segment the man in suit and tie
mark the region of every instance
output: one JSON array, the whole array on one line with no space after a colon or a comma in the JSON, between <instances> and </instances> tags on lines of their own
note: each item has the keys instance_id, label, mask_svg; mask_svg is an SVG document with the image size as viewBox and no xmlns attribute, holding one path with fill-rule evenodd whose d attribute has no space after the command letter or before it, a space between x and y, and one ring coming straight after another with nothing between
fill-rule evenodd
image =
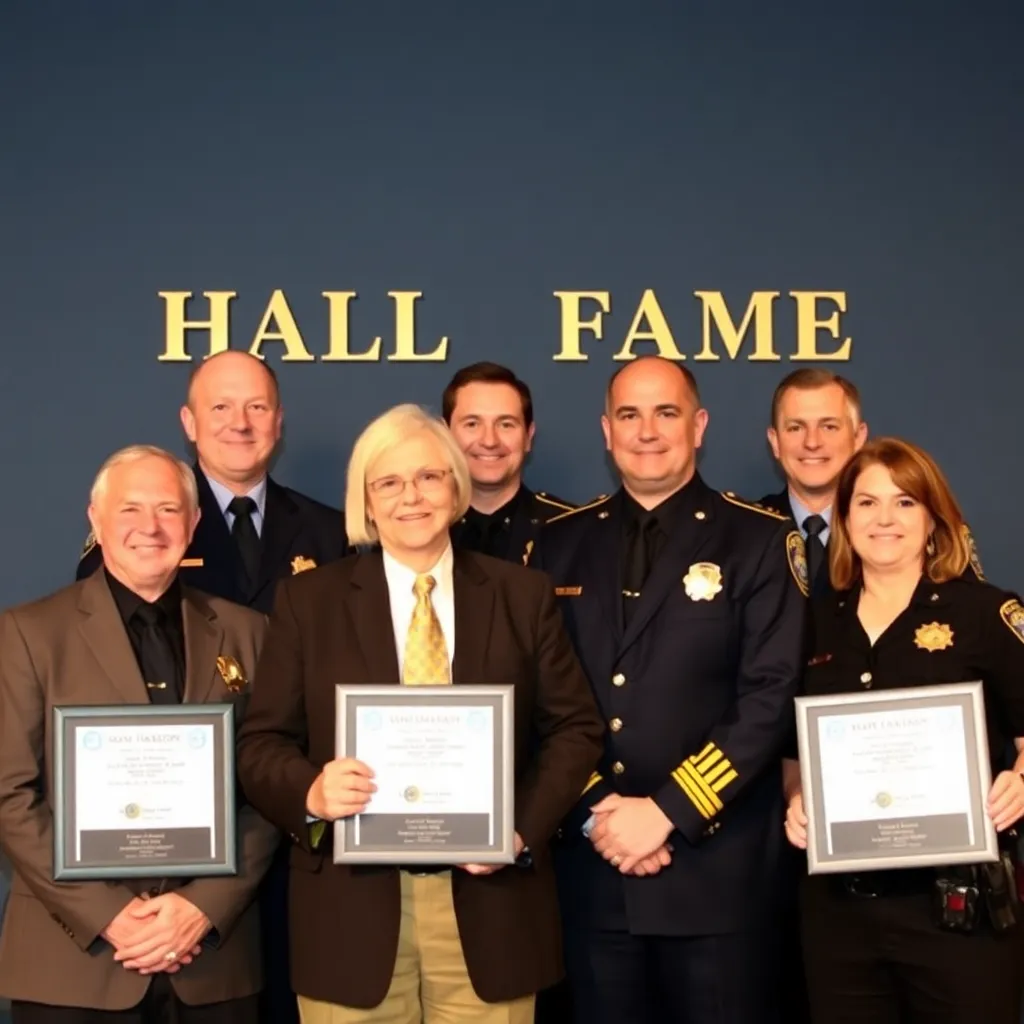
<instances>
[{"instance_id":1,"label":"man in suit and tie","mask_svg":"<svg viewBox=\"0 0 1024 1024\"><path fill-rule=\"evenodd\" d=\"M802 538L790 519L706 486L695 464L708 422L693 376L681 363L645 356L619 370L610 381L602 424L609 451L623 482L618 492L550 521L541 536L536 564L551 575L571 635L607 725L601 761L562 826L556 864L566 930L567 967L578 1024L655 1024L681 1020L712 1024L776 1024L774 921L781 847L781 758L801 668L807 580Z\"/></svg>"},{"instance_id":2,"label":"man in suit and tie","mask_svg":"<svg viewBox=\"0 0 1024 1024\"><path fill-rule=\"evenodd\" d=\"M529 387L508 368L492 362L478 362L457 370L443 393L441 413L465 455L473 484L468 508L451 529L454 546L525 564L544 523L575 506L548 493L531 491L523 481L523 469L536 433L532 396Z\"/></svg>"},{"instance_id":3,"label":"man in suit and tie","mask_svg":"<svg viewBox=\"0 0 1024 1024\"><path fill-rule=\"evenodd\" d=\"M185 433L196 449L195 479L202 516L181 565L183 580L195 588L269 614L277 581L344 557L348 552L343 513L274 481L267 471L281 434L283 414L276 374L263 361L245 352L227 350L204 361L193 372L180 416ZM298 1024L295 998L289 983L287 927L287 843L283 845L263 884L261 894L267 984L262 995L262 1024ZM90 536L76 574L80 580L95 571L102 561L100 545Z\"/></svg>"},{"instance_id":4,"label":"man in suit and tie","mask_svg":"<svg viewBox=\"0 0 1024 1024\"><path fill-rule=\"evenodd\" d=\"M260 682L238 744L239 775L248 796L266 816L292 835L292 962L303 1024L416 1024L435 1021L472 1024L532 1024L535 992L556 983L562 973L561 935L549 840L598 760L602 728L586 681L557 611L549 579L521 565L452 547L449 530L468 504L470 481L465 458L444 423L409 405L393 408L371 423L357 441L349 464L346 509L351 541L367 549L322 571L282 583L258 670ZM336 756L335 685L394 684L396 697L403 686L489 684L513 686L515 864L413 863L350 864L333 862L333 822L373 809L375 784L387 785L385 766L375 765Z\"/></svg>"},{"instance_id":5,"label":"man in suit and tie","mask_svg":"<svg viewBox=\"0 0 1024 1024\"><path fill-rule=\"evenodd\" d=\"M187 587L178 579L178 567L200 516L194 477L189 467L160 449L136 445L113 454L100 470L92 489L89 518L103 551L103 567L96 573L43 599L6 611L0 619L0 845L14 867L13 889L0 944L0 993L12 1000L13 1024L92 1024L100 1019L135 1024L255 1024L262 977L256 889L279 840L274 828L243 803L237 813L239 872L233 877L55 882L53 864L54 778L52 712L56 705L232 703L241 718L266 625L263 616Z\"/></svg>"}]
</instances>

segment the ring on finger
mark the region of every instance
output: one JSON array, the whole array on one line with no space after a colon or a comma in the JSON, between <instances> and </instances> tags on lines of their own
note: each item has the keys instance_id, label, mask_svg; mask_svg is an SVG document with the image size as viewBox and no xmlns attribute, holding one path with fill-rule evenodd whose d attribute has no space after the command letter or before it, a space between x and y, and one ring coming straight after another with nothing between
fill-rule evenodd
<instances>
[{"instance_id":1,"label":"ring on finger","mask_svg":"<svg viewBox=\"0 0 1024 1024\"><path fill-rule=\"evenodd\" d=\"M174 950L170 950L165 956L165 960L172 962L177 959L177 954Z\"/></svg>"}]
</instances>

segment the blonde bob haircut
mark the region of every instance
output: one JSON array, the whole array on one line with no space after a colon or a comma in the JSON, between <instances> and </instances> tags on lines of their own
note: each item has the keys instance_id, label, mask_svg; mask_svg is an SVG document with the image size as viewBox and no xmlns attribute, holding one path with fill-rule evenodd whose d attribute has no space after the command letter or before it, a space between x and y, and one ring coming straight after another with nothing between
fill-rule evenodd
<instances>
[{"instance_id":1,"label":"blonde bob haircut","mask_svg":"<svg viewBox=\"0 0 1024 1024\"><path fill-rule=\"evenodd\" d=\"M970 562L969 533L959 506L943 473L933 459L921 448L907 441L890 437L880 437L866 443L846 464L839 478L829 546L830 580L836 590L848 590L862 577L861 560L852 546L846 523L858 478L870 466L877 464L886 467L898 489L925 507L935 524L924 555L924 574L931 582L940 583L962 576Z\"/></svg>"},{"instance_id":2,"label":"blonde bob haircut","mask_svg":"<svg viewBox=\"0 0 1024 1024\"><path fill-rule=\"evenodd\" d=\"M401 404L386 411L371 422L363 431L354 444L347 471L345 506L346 527L349 541L353 546L375 544L380 537L369 516L368 499L368 474L375 461L386 451L418 434L427 433L433 436L441 446L454 481L456 493L455 509L450 524L464 515L469 506L471 494L470 474L465 456L442 419L433 416L419 405Z\"/></svg>"},{"instance_id":3,"label":"blonde bob haircut","mask_svg":"<svg viewBox=\"0 0 1024 1024\"><path fill-rule=\"evenodd\" d=\"M116 468L151 458L161 459L170 464L177 474L190 516L199 509L199 498L196 480L193 470L184 462L169 452L156 446L139 444L125 447L115 452L106 459L97 473L90 492L90 503L97 508L102 503L106 495L110 474Z\"/></svg>"}]
</instances>

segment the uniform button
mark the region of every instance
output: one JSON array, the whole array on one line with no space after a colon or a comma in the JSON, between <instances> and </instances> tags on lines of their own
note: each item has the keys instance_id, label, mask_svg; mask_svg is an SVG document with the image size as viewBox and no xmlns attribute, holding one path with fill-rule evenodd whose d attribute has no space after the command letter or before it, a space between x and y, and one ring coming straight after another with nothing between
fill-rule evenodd
<instances>
[{"instance_id":1,"label":"uniform button","mask_svg":"<svg viewBox=\"0 0 1024 1024\"><path fill-rule=\"evenodd\" d=\"M933 603L939 600L939 594L937 593L932 593L930 599Z\"/></svg>"},{"instance_id":2,"label":"uniform button","mask_svg":"<svg viewBox=\"0 0 1024 1024\"><path fill-rule=\"evenodd\" d=\"M620 673L616 673L612 678L612 682L615 687L620 687L624 685L626 681L624 674Z\"/></svg>"},{"instance_id":3,"label":"uniform button","mask_svg":"<svg viewBox=\"0 0 1024 1024\"><path fill-rule=\"evenodd\" d=\"M704 520L706 516L703 511L698 510L694 514L695 519L700 520Z\"/></svg>"},{"instance_id":4,"label":"uniform button","mask_svg":"<svg viewBox=\"0 0 1024 1024\"><path fill-rule=\"evenodd\" d=\"M872 672L867 672L862 673L860 677L860 681L864 684L869 684L872 680Z\"/></svg>"},{"instance_id":5,"label":"uniform button","mask_svg":"<svg viewBox=\"0 0 1024 1024\"><path fill-rule=\"evenodd\" d=\"M621 775L625 771L625 767L622 762L616 761L612 766L612 770L614 774Z\"/></svg>"},{"instance_id":6,"label":"uniform button","mask_svg":"<svg viewBox=\"0 0 1024 1024\"><path fill-rule=\"evenodd\" d=\"M621 730L623 722L620 718L616 717L611 720L609 724L612 731L617 732Z\"/></svg>"}]
</instances>

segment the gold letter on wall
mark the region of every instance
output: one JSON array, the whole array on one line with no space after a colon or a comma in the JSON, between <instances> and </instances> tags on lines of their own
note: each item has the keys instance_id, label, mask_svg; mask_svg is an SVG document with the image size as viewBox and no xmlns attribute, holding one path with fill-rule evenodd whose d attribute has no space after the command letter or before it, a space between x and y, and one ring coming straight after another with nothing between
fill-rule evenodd
<instances>
[{"instance_id":1,"label":"gold letter on wall","mask_svg":"<svg viewBox=\"0 0 1024 1024\"><path fill-rule=\"evenodd\" d=\"M778 361L781 357L773 351L773 304L780 292L762 291L752 293L746 312L738 329L729 312L721 291L697 291L693 294L701 300L703 309L702 330L702 348L695 361L718 361L721 357L712 351L711 326L712 320L721 335L725 349L731 360L735 360L752 320L754 325L754 350L748 361Z\"/></svg>"},{"instance_id":2,"label":"gold letter on wall","mask_svg":"<svg viewBox=\"0 0 1024 1024\"><path fill-rule=\"evenodd\" d=\"M260 349L266 341L282 341L286 350L281 361L314 361L314 356L307 351L295 320L282 289L276 289L272 295L249 351L253 355L263 359ZM272 320L278 328L275 332L268 328Z\"/></svg>"},{"instance_id":3,"label":"gold letter on wall","mask_svg":"<svg viewBox=\"0 0 1024 1024\"><path fill-rule=\"evenodd\" d=\"M204 320L185 320L185 304L192 296L192 292L165 291L157 293L165 302L165 351L158 357L158 361L178 362L190 362L192 357L187 353L185 331L207 330L210 336L208 356L227 350L229 343L229 304L238 293L231 291L207 291L202 294L209 301L210 319Z\"/></svg>"},{"instance_id":4,"label":"gold letter on wall","mask_svg":"<svg viewBox=\"0 0 1024 1024\"><path fill-rule=\"evenodd\" d=\"M664 358L675 360L684 360L685 356L678 350L666 319L655 294L652 289L645 290L621 349L613 358L620 361L634 360L636 356L631 349L636 340L652 340L656 343L658 354ZM650 329L645 331L639 329L641 322L646 319Z\"/></svg>"},{"instance_id":5,"label":"gold letter on wall","mask_svg":"<svg viewBox=\"0 0 1024 1024\"><path fill-rule=\"evenodd\" d=\"M374 340L368 350L360 353L352 353L349 348L350 341L349 330L349 305L351 300L356 297L356 292L323 292L322 295L328 300L330 309L329 344L329 351L322 357L322 361L378 361L382 342L379 337Z\"/></svg>"},{"instance_id":6,"label":"gold letter on wall","mask_svg":"<svg viewBox=\"0 0 1024 1024\"><path fill-rule=\"evenodd\" d=\"M587 361L589 357L581 352L581 331L590 330L599 341L603 336L603 327L602 316L610 312L610 293L606 291L557 291L552 294L560 300L561 314L561 350L553 357L553 361ZM583 300L597 301L599 309L590 320L585 321L581 320L580 305Z\"/></svg>"},{"instance_id":7,"label":"gold letter on wall","mask_svg":"<svg viewBox=\"0 0 1024 1024\"><path fill-rule=\"evenodd\" d=\"M448 340L446 336L441 338L436 348L431 353L416 353L415 348L415 301L422 296L422 292L414 291L392 291L387 293L395 302L395 352L387 357L389 361L445 361L447 353ZM379 345L381 338L374 338L374 346Z\"/></svg>"},{"instance_id":8,"label":"gold letter on wall","mask_svg":"<svg viewBox=\"0 0 1024 1024\"><path fill-rule=\"evenodd\" d=\"M839 315L846 312L846 292L819 292L809 291L803 292L791 291L790 295L796 302L797 336L797 351L790 359L804 361L821 361L826 360L849 361L852 341L849 337L845 338L837 350L831 353L822 353L817 350L816 343L818 329L825 329L837 340L840 336ZM825 320L817 319L817 300L823 300L835 303L838 308Z\"/></svg>"}]
</instances>

